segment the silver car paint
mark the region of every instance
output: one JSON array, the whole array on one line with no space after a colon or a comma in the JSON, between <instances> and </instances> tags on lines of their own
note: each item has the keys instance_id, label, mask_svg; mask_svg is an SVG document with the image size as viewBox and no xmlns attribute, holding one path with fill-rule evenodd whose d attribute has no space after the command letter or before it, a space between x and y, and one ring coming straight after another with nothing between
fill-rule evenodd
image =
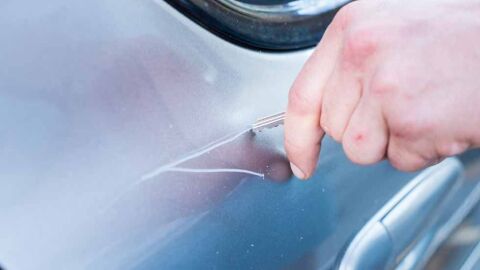
<instances>
[{"instance_id":1,"label":"silver car paint","mask_svg":"<svg viewBox=\"0 0 480 270\"><path fill-rule=\"evenodd\" d=\"M232 173L202 174L165 173L151 180L133 186L145 173L228 134L242 130L256 118L285 109L289 86L311 51L276 54L243 49L222 40L196 25L162 1L132 0L21 1L0 2L0 213L0 264L9 269L160 269L273 269L289 267L319 268L331 265L341 248L382 205L412 178L413 174L399 173L384 162L375 166L358 167L347 160L338 145L328 139L324 142L319 169L313 180L308 182L291 179L284 153L281 128L247 136L190 162L187 166L197 168L224 167L248 169L266 173L267 179Z\"/></svg>"}]
</instances>

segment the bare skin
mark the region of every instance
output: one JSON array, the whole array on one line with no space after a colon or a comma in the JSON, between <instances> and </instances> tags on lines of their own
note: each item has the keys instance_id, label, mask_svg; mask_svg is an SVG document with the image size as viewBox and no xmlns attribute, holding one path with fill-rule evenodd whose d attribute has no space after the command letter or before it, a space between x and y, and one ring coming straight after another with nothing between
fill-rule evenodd
<instances>
[{"instance_id":1,"label":"bare skin","mask_svg":"<svg viewBox=\"0 0 480 270\"><path fill-rule=\"evenodd\" d=\"M298 178L308 179L314 171L318 160L321 141L325 133L342 144L346 155L354 162L360 164L372 164L386 158L399 170L414 171L436 163L446 157L462 153L468 149L480 146L480 0L361 0L352 3L341 9L327 30L323 38L297 78L290 91L285 127L285 147L294 173Z\"/></svg>"}]
</instances>

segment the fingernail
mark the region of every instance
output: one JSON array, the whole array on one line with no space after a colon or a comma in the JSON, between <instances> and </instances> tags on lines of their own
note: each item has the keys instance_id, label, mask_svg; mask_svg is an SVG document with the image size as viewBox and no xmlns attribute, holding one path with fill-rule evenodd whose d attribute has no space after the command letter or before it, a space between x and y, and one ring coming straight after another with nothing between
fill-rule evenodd
<instances>
[{"instance_id":1,"label":"fingernail","mask_svg":"<svg viewBox=\"0 0 480 270\"><path fill-rule=\"evenodd\" d=\"M296 177L301 179L305 179L305 173L303 173L303 171L299 169L296 165L290 162L290 166L293 173Z\"/></svg>"}]
</instances>

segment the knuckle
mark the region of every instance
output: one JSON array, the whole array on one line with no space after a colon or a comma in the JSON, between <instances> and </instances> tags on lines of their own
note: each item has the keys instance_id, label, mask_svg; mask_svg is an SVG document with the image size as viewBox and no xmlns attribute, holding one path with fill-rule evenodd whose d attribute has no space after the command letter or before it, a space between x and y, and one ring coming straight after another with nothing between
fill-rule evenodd
<instances>
[{"instance_id":1,"label":"knuckle","mask_svg":"<svg viewBox=\"0 0 480 270\"><path fill-rule=\"evenodd\" d=\"M370 162L364 158L362 156L358 151L356 151L350 147L347 146L346 148L344 145L344 151L349 160L356 164L364 165L368 165L372 163Z\"/></svg>"},{"instance_id":2,"label":"knuckle","mask_svg":"<svg viewBox=\"0 0 480 270\"><path fill-rule=\"evenodd\" d=\"M392 76L384 75L381 76L379 76L373 80L372 81L370 88L370 92L375 96L383 96L390 95L399 91L399 84L397 80L393 79Z\"/></svg>"},{"instance_id":3,"label":"knuckle","mask_svg":"<svg viewBox=\"0 0 480 270\"><path fill-rule=\"evenodd\" d=\"M417 161L413 160L394 160L392 161L391 162L392 166L401 171L410 172L418 171L419 170L426 166L426 162Z\"/></svg>"},{"instance_id":4,"label":"knuckle","mask_svg":"<svg viewBox=\"0 0 480 270\"><path fill-rule=\"evenodd\" d=\"M413 153L408 152L404 149L396 149L388 152L388 158L391 165L397 169L401 171L410 172L416 171L423 168L429 164L430 162L420 155Z\"/></svg>"},{"instance_id":5,"label":"knuckle","mask_svg":"<svg viewBox=\"0 0 480 270\"><path fill-rule=\"evenodd\" d=\"M358 3L354 2L352 2L342 7L336 14L332 23L333 28L334 28L339 31L343 31L351 25L356 13L358 12Z\"/></svg>"},{"instance_id":6,"label":"knuckle","mask_svg":"<svg viewBox=\"0 0 480 270\"><path fill-rule=\"evenodd\" d=\"M349 32L345 37L343 50L342 57L343 63L346 68L350 67L359 68L363 67L366 60L377 52L380 44L380 41L376 32L374 29L370 29L356 29Z\"/></svg>"},{"instance_id":7,"label":"knuckle","mask_svg":"<svg viewBox=\"0 0 480 270\"><path fill-rule=\"evenodd\" d=\"M374 163L366 157L368 156L366 155L360 150L365 148L363 147L358 147L358 143L353 143L351 139L347 137L343 142L343 149L347 157L354 163L364 165L368 165Z\"/></svg>"},{"instance_id":8,"label":"knuckle","mask_svg":"<svg viewBox=\"0 0 480 270\"><path fill-rule=\"evenodd\" d=\"M465 151L468 147L469 146L465 143L453 142L448 142L444 143L441 143L437 145L437 152L438 156L443 157L453 156L461 153Z\"/></svg>"},{"instance_id":9,"label":"knuckle","mask_svg":"<svg viewBox=\"0 0 480 270\"><path fill-rule=\"evenodd\" d=\"M302 88L297 87L293 88L290 90L288 98L289 100L289 107L299 113L310 113L315 107L314 100L306 91L302 91Z\"/></svg>"},{"instance_id":10,"label":"knuckle","mask_svg":"<svg viewBox=\"0 0 480 270\"><path fill-rule=\"evenodd\" d=\"M359 156L355 150L351 145L347 143L343 143L343 148L344 152L348 159L354 163L359 164L363 164L362 160Z\"/></svg>"},{"instance_id":11,"label":"knuckle","mask_svg":"<svg viewBox=\"0 0 480 270\"><path fill-rule=\"evenodd\" d=\"M402 139L411 140L419 138L426 128L426 126L422 125L421 121L417 118L415 113L408 113L404 114L400 113L399 115L393 117L393 120L390 121L391 125L391 130L392 136Z\"/></svg>"},{"instance_id":12,"label":"knuckle","mask_svg":"<svg viewBox=\"0 0 480 270\"><path fill-rule=\"evenodd\" d=\"M405 167L404 161L400 159L395 157L390 157L389 155L389 161L392 166L398 170L403 171L405 171L406 165Z\"/></svg>"}]
</instances>

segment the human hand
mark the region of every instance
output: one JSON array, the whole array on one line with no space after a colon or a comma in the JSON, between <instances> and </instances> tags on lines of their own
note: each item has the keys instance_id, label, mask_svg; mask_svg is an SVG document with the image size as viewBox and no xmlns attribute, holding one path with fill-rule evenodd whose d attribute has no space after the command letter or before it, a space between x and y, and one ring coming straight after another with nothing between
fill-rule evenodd
<instances>
[{"instance_id":1,"label":"human hand","mask_svg":"<svg viewBox=\"0 0 480 270\"><path fill-rule=\"evenodd\" d=\"M438 162L445 157L458 154L472 147L480 147L480 34L480 1L470 0L392 0L388 1L370 0L361 0L351 3L340 10L326 31L323 38L297 78L290 91L288 107L285 122L285 147L295 175L303 179L310 177L317 164L321 140L325 133L342 144L346 155L354 162L360 164L373 164L387 157L394 167L406 171L413 171Z\"/></svg>"}]
</instances>

